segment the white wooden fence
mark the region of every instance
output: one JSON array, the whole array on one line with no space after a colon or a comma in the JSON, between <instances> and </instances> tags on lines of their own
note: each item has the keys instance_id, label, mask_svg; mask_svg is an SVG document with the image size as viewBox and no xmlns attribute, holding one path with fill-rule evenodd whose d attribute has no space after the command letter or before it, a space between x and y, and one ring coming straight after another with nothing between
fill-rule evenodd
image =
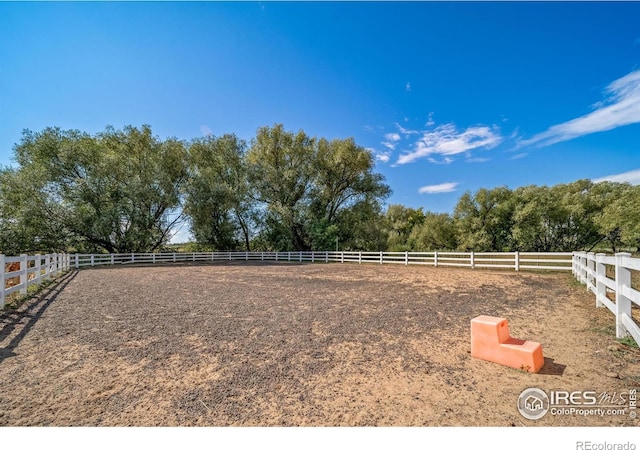
<instances>
[{"instance_id":1,"label":"white wooden fence","mask_svg":"<svg viewBox=\"0 0 640 450\"><path fill-rule=\"evenodd\" d=\"M606 307L613 313L616 319L616 338L623 338L630 335L640 346L640 327L633 317L632 312L633 304L640 307L640 292L632 287L631 276L632 271L640 271L640 258L632 258L631 253L617 253L614 257L599 253L574 252L572 258L572 270L574 275L581 283L585 284L587 289L595 295L596 307ZM607 266L613 268L614 279L607 276ZM613 294L613 301L608 297L607 293Z\"/></svg>"},{"instance_id":2,"label":"white wooden fence","mask_svg":"<svg viewBox=\"0 0 640 450\"><path fill-rule=\"evenodd\" d=\"M0 308L4 307L6 295L16 292L25 295L29 286L57 276L66 270L106 265L125 264L142 264L219 261L267 261L290 262L323 262L391 264L443 266L453 266L457 267L523 270L571 270L572 253L525 253L513 252L507 253L419 252L339 252L325 251L323 252L203 252L181 253L139 253L117 254L59 254L11 257L0 255ZM20 270L8 272L5 266L10 263L20 263ZM11 279L12 286L6 289L6 281Z\"/></svg>"},{"instance_id":3,"label":"white wooden fence","mask_svg":"<svg viewBox=\"0 0 640 450\"><path fill-rule=\"evenodd\" d=\"M495 269L572 271L576 278L595 294L597 307L607 307L616 317L616 337L621 338L631 335L640 346L640 328L633 318L632 312L633 304L640 306L640 292L631 287L631 271L640 271L640 258L632 258L630 253L619 253L614 256L582 252L563 253L503 252L480 253L456 252L323 252L217 252L160 253L96 254L53 254L29 256L25 254L13 257L0 254L0 309L4 307L6 296L16 292L26 296L29 286L41 284L45 280L52 279L69 270L106 265L222 261L263 261L327 263L331 262L350 263L421 265ZM9 263L19 263L19 270L7 271ZM607 277L607 265L614 269L615 278ZM607 293L613 294L614 300L609 299Z\"/></svg>"},{"instance_id":4,"label":"white wooden fence","mask_svg":"<svg viewBox=\"0 0 640 450\"><path fill-rule=\"evenodd\" d=\"M34 285L39 285L46 280L55 278L70 268L71 255L67 254L53 254L29 256L25 254L14 257L10 257L0 254L0 309L4 308L6 296L18 291L21 295L26 295L29 286ZM16 271L6 272L6 266L12 263L19 263L19 269ZM13 286L6 288L7 280L19 278L19 283L10 282Z\"/></svg>"}]
</instances>

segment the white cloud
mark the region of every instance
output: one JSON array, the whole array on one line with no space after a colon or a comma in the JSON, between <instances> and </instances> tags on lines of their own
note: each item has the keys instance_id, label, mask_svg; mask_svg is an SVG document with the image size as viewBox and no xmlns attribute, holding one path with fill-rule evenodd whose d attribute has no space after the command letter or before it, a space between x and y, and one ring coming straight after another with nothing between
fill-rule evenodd
<instances>
[{"instance_id":1,"label":"white cloud","mask_svg":"<svg viewBox=\"0 0 640 450\"><path fill-rule=\"evenodd\" d=\"M540 147L547 146L560 142L569 140L593 133L607 131L622 126L640 122L640 70L636 70L610 83L605 90L605 100L594 105L596 109L590 113L583 116L551 127L547 130L521 142L520 147L535 144Z\"/></svg>"},{"instance_id":2,"label":"white cloud","mask_svg":"<svg viewBox=\"0 0 640 450\"><path fill-rule=\"evenodd\" d=\"M428 119L426 123L425 122L425 126L430 127L434 125L435 125L435 121L433 119L434 112L430 112L428 116Z\"/></svg>"},{"instance_id":3,"label":"white cloud","mask_svg":"<svg viewBox=\"0 0 640 450\"><path fill-rule=\"evenodd\" d=\"M387 141L394 142L401 140L401 136L397 133L388 133L384 136Z\"/></svg>"},{"instance_id":4,"label":"white cloud","mask_svg":"<svg viewBox=\"0 0 640 450\"><path fill-rule=\"evenodd\" d=\"M633 185L640 185L640 169L630 171L619 174L607 176L592 180L595 183L597 183L606 181L622 183L629 183Z\"/></svg>"},{"instance_id":5,"label":"white cloud","mask_svg":"<svg viewBox=\"0 0 640 450\"><path fill-rule=\"evenodd\" d=\"M523 153L519 153L515 155L508 159L513 160L521 159L529 155L527 154L529 153L524 152Z\"/></svg>"},{"instance_id":6,"label":"white cloud","mask_svg":"<svg viewBox=\"0 0 640 450\"><path fill-rule=\"evenodd\" d=\"M405 86L405 91L410 92L411 90L411 86L410 82L407 82Z\"/></svg>"},{"instance_id":7,"label":"white cloud","mask_svg":"<svg viewBox=\"0 0 640 450\"><path fill-rule=\"evenodd\" d=\"M416 134L420 134L420 131L416 130L412 130L403 128L400 124L396 122L395 124L398 129L400 132L402 134L406 136Z\"/></svg>"},{"instance_id":8,"label":"white cloud","mask_svg":"<svg viewBox=\"0 0 640 450\"><path fill-rule=\"evenodd\" d=\"M212 131L209 127L205 125L201 125L200 128L201 132L203 136L207 136L212 135Z\"/></svg>"},{"instance_id":9,"label":"white cloud","mask_svg":"<svg viewBox=\"0 0 640 450\"><path fill-rule=\"evenodd\" d=\"M376 161L380 161L386 163L390 160L391 152L389 151L383 151L381 152L376 150L372 148L366 148L367 152L368 151L372 154Z\"/></svg>"},{"instance_id":10,"label":"white cloud","mask_svg":"<svg viewBox=\"0 0 640 450\"><path fill-rule=\"evenodd\" d=\"M453 124L445 124L436 128L432 131L423 131L422 136L415 144L415 151L401 154L396 164L405 164L413 162L418 159L428 157L434 155L451 156L467 152L470 150L481 148L493 148L501 142L502 138L495 127L480 126L470 127L463 131L459 132Z\"/></svg>"},{"instance_id":11,"label":"white cloud","mask_svg":"<svg viewBox=\"0 0 640 450\"><path fill-rule=\"evenodd\" d=\"M439 160L438 160L434 158L430 157L426 159L431 163L436 164L442 164L446 165L452 163L453 161L453 159L449 157L444 157L443 159Z\"/></svg>"},{"instance_id":12,"label":"white cloud","mask_svg":"<svg viewBox=\"0 0 640 450\"><path fill-rule=\"evenodd\" d=\"M422 194L433 194L454 192L459 184L458 182L446 182L448 183L443 183L435 185L430 185L424 186L418 189L418 192Z\"/></svg>"},{"instance_id":13,"label":"white cloud","mask_svg":"<svg viewBox=\"0 0 640 450\"><path fill-rule=\"evenodd\" d=\"M482 163L490 161L490 158L478 157L472 157L466 159L465 162L470 163Z\"/></svg>"}]
</instances>

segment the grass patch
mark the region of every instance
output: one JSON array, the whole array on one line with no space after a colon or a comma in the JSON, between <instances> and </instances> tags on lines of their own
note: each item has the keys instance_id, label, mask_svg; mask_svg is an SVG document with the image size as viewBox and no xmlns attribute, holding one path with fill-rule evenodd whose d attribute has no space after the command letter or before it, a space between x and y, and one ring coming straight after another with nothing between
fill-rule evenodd
<instances>
[{"instance_id":1,"label":"grass patch","mask_svg":"<svg viewBox=\"0 0 640 450\"><path fill-rule=\"evenodd\" d=\"M628 337L617 339L618 342L624 345L631 347L631 348L640 349L640 347L633 337L628 336Z\"/></svg>"}]
</instances>

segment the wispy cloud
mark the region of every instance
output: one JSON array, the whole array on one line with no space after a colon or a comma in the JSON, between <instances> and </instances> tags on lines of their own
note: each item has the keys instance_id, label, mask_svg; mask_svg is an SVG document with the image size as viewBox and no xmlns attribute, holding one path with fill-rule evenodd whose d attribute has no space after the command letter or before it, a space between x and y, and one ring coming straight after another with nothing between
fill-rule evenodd
<instances>
[{"instance_id":1,"label":"wispy cloud","mask_svg":"<svg viewBox=\"0 0 640 450\"><path fill-rule=\"evenodd\" d=\"M416 134L420 134L420 131L416 130L407 129L403 127L398 123L396 121L395 125L402 135L407 136Z\"/></svg>"},{"instance_id":2,"label":"wispy cloud","mask_svg":"<svg viewBox=\"0 0 640 450\"><path fill-rule=\"evenodd\" d=\"M388 133L384 135L385 140L381 143L382 145L391 150L394 150L396 146L397 142L401 141L401 136L397 133Z\"/></svg>"},{"instance_id":3,"label":"wispy cloud","mask_svg":"<svg viewBox=\"0 0 640 450\"><path fill-rule=\"evenodd\" d=\"M430 163L443 165L447 165L452 163L453 161L453 159L449 157L445 157L441 159L438 159L430 157L426 159L430 162Z\"/></svg>"},{"instance_id":4,"label":"wispy cloud","mask_svg":"<svg viewBox=\"0 0 640 450\"><path fill-rule=\"evenodd\" d=\"M482 163L490 161L490 158L478 157L472 157L465 159L465 162L470 163Z\"/></svg>"},{"instance_id":5,"label":"wispy cloud","mask_svg":"<svg viewBox=\"0 0 640 450\"><path fill-rule=\"evenodd\" d=\"M530 139L521 141L520 147L534 145L542 147L577 138L589 134L606 131L622 126L640 122L640 70L636 70L614 81L606 87L604 93L605 99L595 105L595 110L590 113L580 117L551 127L547 130L534 136Z\"/></svg>"},{"instance_id":6,"label":"wispy cloud","mask_svg":"<svg viewBox=\"0 0 640 450\"><path fill-rule=\"evenodd\" d=\"M430 185L424 186L418 189L418 192L422 194L430 194L447 193L456 191L459 184L458 182L448 182L434 185Z\"/></svg>"},{"instance_id":7,"label":"wispy cloud","mask_svg":"<svg viewBox=\"0 0 640 450\"><path fill-rule=\"evenodd\" d=\"M463 131L458 131L454 124L444 124L432 130L423 131L421 138L414 144L415 150L402 154L395 163L399 165L410 163L422 158L433 158L433 155L445 156L451 156L467 152L474 149L485 148L493 148L503 140L496 127L478 126L470 127Z\"/></svg>"},{"instance_id":8,"label":"wispy cloud","mask_svg":"<svg viewBox=\"0 0 640 450\"><path fill-rule=\"evenodd\" d=\"M209 127L205 125L201 125L200 128L201 132L203 136L207 136L212 135L212 131Z\"/></svg>"},{"instance_id":9,"label":"wispy cloud","mask_svg":"<svg viewBox=\"0 0 640 450\"><path fill-rule=\"evenodd\" d=\"M410 92L411 90L411 86L410 82L407 82L405 86L405 91Z\"/></svg>"},{"instance_id":10,"label":"wispy cloud","mask_svg":"<svg viewBox=\"0 0 640 450\"><path fill-rule=\"evenodd\" d=\"M378 151L372 148L366 148L366 150L370 152L373 156L376 161L380 161L384 163L385 163L389 162L391 155L391 151Z\"/></svg>"},{"instance_id":11,"label":"wispy cloud","mask_svg":"<svg viewBox=\"0 0 640 450\"><path fill-rule=\"evenodd\" d=\"M634 170L615 175L611 175L599 178L593 180L594 183L597 183L606 181L624 183L629 183L633 185L640 185L640 169Z\"/></svg>"},{"instance_id":12,"label":"wispy cloud","mask_svg":"<svg viewBox=\"0 0 640 450\"><path fill-rule=\"evenodd\" d=\"M529 155L528 154L527 152L526 152L522 152L524 153L519 153L509 158L510 160L514 160L521 159Z\"/></svg>"}]
</instances>

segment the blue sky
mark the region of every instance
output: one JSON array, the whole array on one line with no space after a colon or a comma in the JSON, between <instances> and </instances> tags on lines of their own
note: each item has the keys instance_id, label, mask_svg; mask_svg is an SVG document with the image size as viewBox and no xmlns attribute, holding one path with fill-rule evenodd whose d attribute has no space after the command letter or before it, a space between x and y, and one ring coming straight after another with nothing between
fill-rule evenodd
<instances>
[{"instance_id":1,"label":"blue sky","mask_svg":"<svg viewBox=\"0 0 640 450\"><path fill-rule=\"evenodd\" d=\"M268 2L216 3L0 3L0 164L11 164L12 148L25 128L38 131L50 125L96 133L105 127L149 124L159 137L193 138L207 134L235 133L248 141L260 126L283 123L286 129L326 138L351 138L377 155L377 171L383 174L394 192L389 201L433 211L451 211L462 192L498 186L549 185L585 178L640 182L640 3L551 3L370 2L282 3Z\"/></svg>"}]
</instances>

